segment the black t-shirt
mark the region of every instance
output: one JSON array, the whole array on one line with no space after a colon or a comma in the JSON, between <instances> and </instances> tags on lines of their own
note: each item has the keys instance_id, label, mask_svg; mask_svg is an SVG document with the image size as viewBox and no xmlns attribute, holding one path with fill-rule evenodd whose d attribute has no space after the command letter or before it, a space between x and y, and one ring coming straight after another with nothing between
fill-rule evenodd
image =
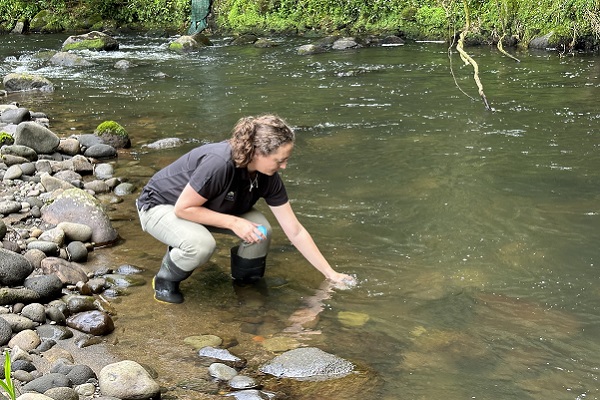
<instances>
[{"instance_id":1,"label":"black t-shirt","mask_svg":"<svg viewBox=\"0 0 600 400\"><path fill-rule=\"evenodd\" d=\"M235 215L242 214L250 210L261 197L265 199L266 203L270 206L279 206L284 204L289 200L282 180L278 173L270 176L257 172L257 180L251 190L251 181L246 168L236 168L232 156L231 145L226 141L208 144L195 148L155 174L144 187L138 201L138 208L146 210L159 204L169 204L174 205L185 186L189 183L193 189L208 201L202 206L215 211Z\"/></svg>"}]
</instances>

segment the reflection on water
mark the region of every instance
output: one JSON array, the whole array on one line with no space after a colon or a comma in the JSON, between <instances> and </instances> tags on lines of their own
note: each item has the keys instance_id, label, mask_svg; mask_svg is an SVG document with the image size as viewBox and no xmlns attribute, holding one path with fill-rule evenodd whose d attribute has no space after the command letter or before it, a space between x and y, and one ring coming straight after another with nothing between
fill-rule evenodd
<instances>
[{"instance_id":1,"label":"reflection on water","mask_svg":"<svg viewBox=\"0 0 600 400\"><path fill-rule=\"evenodd\" d=\"M296 320L307 319L312 332L296 339L355 361L365 373L348 388L334 387L343 398L424 399L590 399L600 397L598 381L600 292L597 286L600 146L596 102L600 71L597 58L581 55L562 59L551 53L523 53L518 64L487 48L471 49L480 66L482 83L495 112L486 112L482 104L462 95L452 80L445 46L436 44L412 44L397 48L377 48L300 57L294 52L301 39L280 39L277 48L227 47L225 39L215 39L216 46L186 56L167 52L165 39L122 37L119 53L82 53L98 65L87 69L49 67L35 55L38 50L57 50L65 36L4 36L0 72L37 71L49 77L57 87L55 94L15 95L6 99L49 114L54 132L60 135L91 132L104 119L114 119L128 129L134 146L114 163L117 173L141 187L154 172L199 143L224 139L239 116L275 111L295 126L299 137L293 158L283 174L296 212L337 269L359 276L359 288L320 296L321 275L310 268L276 228L265 288L252 291L233 287L228 277L230 237L219 238L219 248L211 262L182 284L187 301L178 307L154 303L150 286L135 288L118 302L119 353L155 366L165 387L198 374L194 352L182 340L188 336L211 333L237 344L231 350L257 362L266 355L262 342L284 334ZM96 250L93 260L111 265L129 263L145 268L144 276L149 282L164 252L163 246L140 230L131 198L127 198L110 212L124 242L111 249ZM164 137L179 137L187 143L181 148L159 151L142 146ZM460 87L477 98L470 69L452 64ZM320 399L311 386L303 386L294 398ZM139 66L125 71L111 68L118 59L127 59ZM358 325L347 324L347 315L367 316ZM182 390L177 396L193 398L193 392Z\"/></svg>"}]
</instances>

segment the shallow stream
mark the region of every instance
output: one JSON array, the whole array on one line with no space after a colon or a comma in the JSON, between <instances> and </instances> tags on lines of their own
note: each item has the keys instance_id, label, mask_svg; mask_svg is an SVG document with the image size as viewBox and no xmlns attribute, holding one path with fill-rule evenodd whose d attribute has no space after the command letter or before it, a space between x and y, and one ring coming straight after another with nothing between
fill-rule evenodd
<instances>
[{"instance_id":1,"label":"shallow stream","mask_svg":"<svg viewBox=\"0 0 600 400\"><path fill-rule=\"evenodd\" d=\"M97 65L85 68L50 67L35 55L41 50L58 51L66 35L0 36L0 77L14 71L42 73L56 85L55 93L14 95L1 102L18 101L22 106L49 114L52 130L60 136L92 132L98 124L111 118L125 127L132 138L132 148L119 154L115 173L142 187L152 173L200 143L224 140L239 117L269 112L279 114L297 129L298 141L289 167L282 173L297 214L336 269L356 275L361 285L352 291L337 291L325 300L312 334L303 334L303 342L353 361L370 376L375 391L355 392L357 399L600 399L600 291L599 284L600 189L600 58L588 55L560 57L554 52L519 52L520 64L487 47L468 49L479 64L482 84L494 111L487 111L478 97L470 66L463 66L456 54L449 58L445 44L421 43L299 56L295 49L310 39L272 38L280 45L264 49L229 46L226 38L214 38L215 46L185 56L167 51L169 39L119 36L120 51L80 54ZM117 303L118 351L124 356L154 365L166 387L199 373L194 352L182 342L185 337L209 333L240 342L237 349L250 359L260 340L281 334L296 311L315 304L322 280L277 229L268 261L267 291L236 290L228 280L228 250L234 239L223 236L212 262L182 285L187 301L178 307L155 303L150 284L133 289ZM123 240L118 246L93 252L93 261L117 266L126 263L142 267L149 283L166 249L139 228L132 197L115 206L110 215ZM168 136L184 139L183 147L161 151L146 149L144 145ZM122 58L138 65L125 71L112 68Z\"/></svg>"}]
</instances>

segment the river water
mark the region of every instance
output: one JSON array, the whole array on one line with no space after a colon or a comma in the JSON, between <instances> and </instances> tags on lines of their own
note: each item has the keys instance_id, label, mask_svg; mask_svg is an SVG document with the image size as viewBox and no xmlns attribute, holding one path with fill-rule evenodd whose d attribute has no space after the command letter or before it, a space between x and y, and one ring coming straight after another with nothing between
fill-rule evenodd
<instances>
[{"instance_id":1,"label":"river water","mask_svg":"<svg viewBox=\"0 0 600 400\"><path fill-rule=\"evenodd\" d=\"M15 95L1 100L48 113L53 131L61 136L92 132L99 123L110 118L125 126L132 139L132 149L120 152L116 172L141 187L153 172L200 143L224 140L239 117L269 112L279 114L296 128L298 140L290 165L282 174L297 214L337 270L357 275L360 285L351 291L336 291L320 300L322 277L303 260L277 228L268 262L267 291L232 287L227 277L230 237L219 238L219 248L212 261L182 285L187 301L179 307L155 303L150 285L134 288L118 302L117 349L123 355L155 366L167 387L199 373L193 351L182 342L185 337L210 333L240 344L231 349L251 359L260 341L282 334L296 310L322 308L311 334L305 333L300 340L351 360L370 378L364 389L340 395L339 399L600 399L600 290L599 255L600 229L600 131L599 126L600 58L588 55L560 56L553 52L518 52L519 64L488 47L468 49L478 63L484 91L493 109L488 112L478 97L470 66L463 66L455 53L450 59L444 44L424 43L297 56L296 48L310 39L274 38L279 46L263 49L229 46L226 38L214 38L215 46L185 56L167 51L168 39L121 36L119 52L79 54L97 64L83 69L49 66L36 55L37 51L59 49L66 35L0 36L0 76L15 71L40 73L56 84L55 93ZM117 266L126 262L143 268L148 282L158 267L165 248L140 230L131 196L111 209L111 216L123 240L115 247L94 251L93 261ZM156 151L143 145L165 137L180 137L186 144L175 149ZM125 71L112 68L122 58L138 65ZM322 398L313 393L296 398Z\"/></svg>"}]
</instances>

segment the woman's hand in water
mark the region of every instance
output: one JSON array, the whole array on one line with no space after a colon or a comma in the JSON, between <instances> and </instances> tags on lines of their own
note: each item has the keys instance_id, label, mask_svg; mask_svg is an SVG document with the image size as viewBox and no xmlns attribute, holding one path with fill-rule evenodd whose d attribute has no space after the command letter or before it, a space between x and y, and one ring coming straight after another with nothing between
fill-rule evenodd
<instances>
[{"instance_id":1,"label":"woman's hand in water","mask_svg":"<svg viewBox=\"0 0 600 400\"><path fill-rule=\"evenodd\" d=\"M350 289L355 287L358 283L356 278L350 275L336 272L333 276L328 277L328 279L331 283L334 288L344 290Z\"/></svg>"}]
</instances>

